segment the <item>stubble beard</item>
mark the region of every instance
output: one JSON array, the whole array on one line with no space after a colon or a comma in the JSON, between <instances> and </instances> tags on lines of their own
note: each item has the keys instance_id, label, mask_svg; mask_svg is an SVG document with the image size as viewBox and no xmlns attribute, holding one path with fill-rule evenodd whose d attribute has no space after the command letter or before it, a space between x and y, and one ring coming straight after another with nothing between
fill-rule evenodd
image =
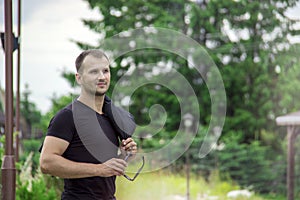
<instances>
[{"instance_id":1,"label":"stubble beard","mask_svg":"<svg viewBox=\"0 0 300 200\"><path fill-rule=\"evenodd\" d=\"M106 94L107 90L103 91L97 91L96 89L94 90L89 88L85 88L86 93L90 95L90 96L99 97L104 96Z\"/></svg>"},{"instance_id":2,"label":"stubble beard","mask_svg":"<svg viewBox=\"0 0 300 200\"><path fill-rule=\"evenodd\" d=\"M92 96L99 97L101 97L105 95L107 91L109 86L107 85L105 89L104 88L101 90L100 91L95 88L92 89L92 87L88 85L86 85L82 88L84 88L84 90Z\"/></svg>"},{"instance_id":3,"label":"stubble beard","mask_svg":"<svg viewBox=\"0 0 300 200\"><path fill-rule=\"evenodd\" d=\"M105 92L97 92L96 90L95 95L96 97L100 97L105 95L107 93Z\"/></svg>"}]
</instances>

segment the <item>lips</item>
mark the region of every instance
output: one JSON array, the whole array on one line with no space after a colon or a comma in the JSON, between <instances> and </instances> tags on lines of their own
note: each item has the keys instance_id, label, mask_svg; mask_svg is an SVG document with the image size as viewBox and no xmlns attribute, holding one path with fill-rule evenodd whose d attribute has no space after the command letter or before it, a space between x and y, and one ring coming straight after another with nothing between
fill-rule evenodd
<instances>
[{"instance_id":1,"label":"lips","mask_svg":"<svg viewBox=\"0 0 300 200\"><path fill-rule=\"evenodd\" d=\"M97 85L98 86L102 87L107 85L108 84L104 82L101 82L97 83Z\"/></svg>"}]
</instances>

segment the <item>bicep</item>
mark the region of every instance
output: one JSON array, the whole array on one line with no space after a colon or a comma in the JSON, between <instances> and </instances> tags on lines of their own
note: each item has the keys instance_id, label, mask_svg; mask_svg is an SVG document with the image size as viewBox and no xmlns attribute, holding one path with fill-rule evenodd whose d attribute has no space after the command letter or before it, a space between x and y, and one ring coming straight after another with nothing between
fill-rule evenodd
<instances>
[{"instance_id":1,"label":"bicep","mask_svg":"<svg viewBox=\"0 0 300 200\"><path fill-rule=\"evenodd\" d=\"M43 173L47 174L58 175L59 174L55 174L59 171L59 165L62 161L63 158L62 155L65 151L70 143L65 140L61 139L57 137L51 136L46 136L43 145L41 152L40 159L40 168L42 172Z\"/></svg>"},{"instance_id":2,"label":"bicep","mask_svg":"<svg viewBox=\"0 0 300 200\"><path fill-rule=\"evenodd\" d=\"M50 154L61 155L64 153L67 148L69 144L69 142L63 139L57 138L59 137L50 136L46 136L44 141L41 154L42 156L46 154Z\"/></svg>"}]
</instances>

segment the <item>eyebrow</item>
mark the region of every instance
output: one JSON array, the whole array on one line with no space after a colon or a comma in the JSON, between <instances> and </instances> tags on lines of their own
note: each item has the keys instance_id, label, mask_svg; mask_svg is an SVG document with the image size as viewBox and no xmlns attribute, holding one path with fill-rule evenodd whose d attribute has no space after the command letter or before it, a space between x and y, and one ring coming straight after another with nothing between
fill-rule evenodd
<instances>
[{"instance_id":1,"label":"eyebrow","mask_svg":"<svg viewBox=\"0 0 300 200\"><path fill-rule=\"evenodd\" d=\"M98 70L96 71L101 70L110 70L109 64L108 66L105 66L100 68L97 66L93 67L88 70L90 72L91 71Z\"/></svg>"}]
</instances>

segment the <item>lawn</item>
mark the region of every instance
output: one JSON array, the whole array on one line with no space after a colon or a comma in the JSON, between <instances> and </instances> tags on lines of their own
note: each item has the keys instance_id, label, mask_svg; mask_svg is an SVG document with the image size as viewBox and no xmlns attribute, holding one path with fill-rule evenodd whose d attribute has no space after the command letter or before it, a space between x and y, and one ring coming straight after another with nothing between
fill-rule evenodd
<instances>
[{"instance_id":1,"label":"lawn","mask_svg":"<svg viewBox=\"0 0 300 200\"><path fill-rule=\"evenodd\" d=\"M184 174L174 174L167 172L165 170L154 172L141 174L133 183L129 181L123 177L117 177L117 193L116 195L118 200L141 200L139 199L148 200L169 200L184 199L186 192L186 178ZM192 175L190 182L190 199L194 200L217 199L224 200L228 199L227 194L229 191L241 189L238 185L231 181L220 181L216 172L215 174L210 177L209 181L205 181L203 178ZM248 198L242 197L236 198L236 200L242 200L247 199L254 200L258 200L271 199L269 198L264 198L260 196L253 193L252 197ZM276 198L272 197L272 200L282 198Z\"/></svg>"}]
</instances>

